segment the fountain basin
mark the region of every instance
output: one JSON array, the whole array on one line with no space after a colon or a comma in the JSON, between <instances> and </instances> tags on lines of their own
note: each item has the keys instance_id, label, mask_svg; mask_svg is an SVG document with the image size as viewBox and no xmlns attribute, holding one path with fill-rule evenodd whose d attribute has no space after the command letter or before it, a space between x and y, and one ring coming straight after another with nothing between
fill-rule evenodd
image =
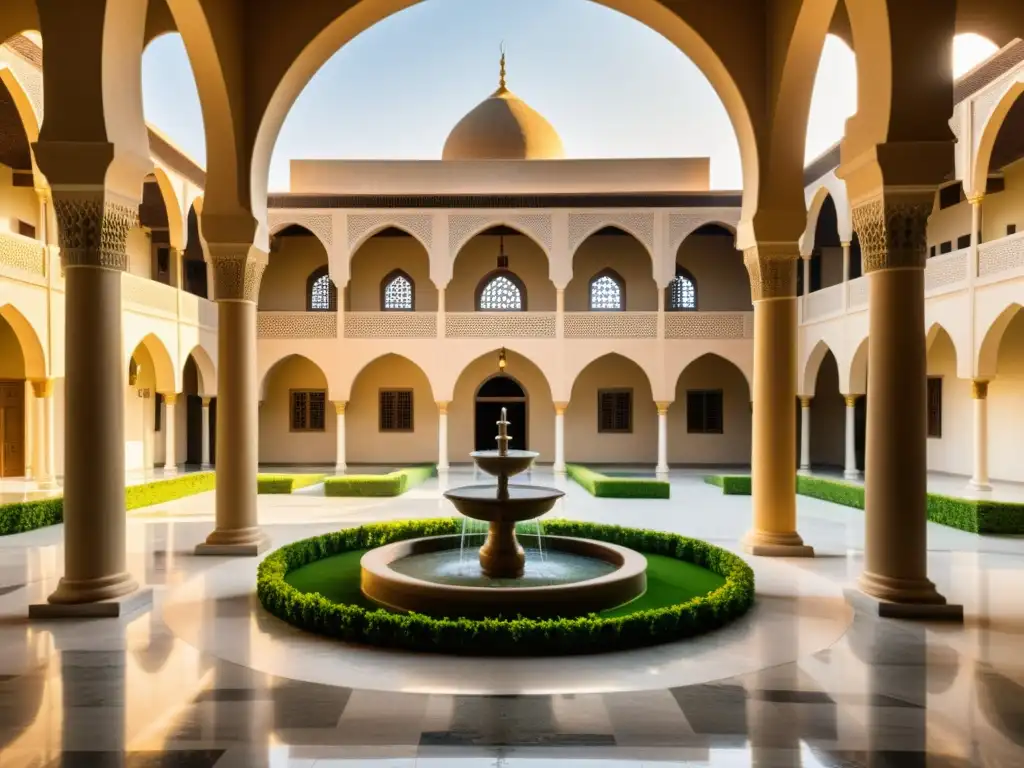
<instances>
[{"instance_id":1,"label":"fountain basin","mask_svg":"<svg viewBox=\"0 0 1024 768\"><path fill-rule=\"evenodd\" d=\"M395 569L394 564L405 559L460 549L460 536L441 536L399 541L370 551L361 558L361 590L366 597L391 610L421 613L426 615L475 618L491 616L566 617L584 615L622 605L642 595L646 589L646 559L642 554L618 545L573 537L545 536L543 540L545 550L598 561L612 571L600 575L566 583L531 586L509 586L501 579L495 579L487 586L468 586L419 578Z\"/></svg>"},{"instance_id":2,"label":"fountain basin","mask_svg":"<svg viewBox=\"0 0 1024 768\"><path fill-rule=\"evenodd\" d=\"M504 455L499 450L486 450L474 451L469 454L479 468L488 474L495 476L503 474L507 477L519 474L527 470L540 453L534 451L509 449Z\"/></svg>"},{"instance_id":3,"label":"fountain basin","mask_svg":"<svg viewBox=\"0 0 1024 768\"><path fill-rule=\"evenodd\" d=\"M460 513L473 519L490 522L496 521L511 523L534 519L550 511L558 500L564 496L564 492L557 489L517 484L508 486L510 496L506 499L499 499L497 487L493 485L475 485L459 487L445 492L444 496L449 499Z\"/></svg>"}]
</instances>

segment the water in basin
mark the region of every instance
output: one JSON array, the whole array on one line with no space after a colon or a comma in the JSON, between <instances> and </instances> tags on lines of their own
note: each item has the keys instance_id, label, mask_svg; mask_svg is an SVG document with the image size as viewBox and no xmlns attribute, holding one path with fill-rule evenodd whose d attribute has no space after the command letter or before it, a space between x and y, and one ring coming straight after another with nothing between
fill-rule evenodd
<instances>
[{"instance_id":1,"label":"water in basin","mask_svg":"<svg viewBox=\"0 0 1024 768\"><path fill-rule=\"evenodd\" d=\"M567 552L545 550L543 554L536 548L526 548L525 572L521 578L490 578L482 574L480 565L476 558L463 557L458 549L453 549L414 555L397 560L389 564L392 570L411 577L440 584L471 587L505 588L510 587L533 587L568 584L599 577L615 570L616 566L606 561Z\"/></svg>"}]
</instances>

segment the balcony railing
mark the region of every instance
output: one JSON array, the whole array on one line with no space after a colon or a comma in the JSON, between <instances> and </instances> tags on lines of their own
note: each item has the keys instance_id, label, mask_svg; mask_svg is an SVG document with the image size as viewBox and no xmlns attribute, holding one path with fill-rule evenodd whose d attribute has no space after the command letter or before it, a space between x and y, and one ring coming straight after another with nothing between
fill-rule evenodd
<instances>
[{"instance_id":1,"label":"balcony railing","mask_svg":"<svg viewBox=\"0 0 1024 768\"><path fill-rule=\"evenodd\" d=\"M257 332L259 338L268 339L329 339L337 337L338 325L338 313L332 312L269 311L259 311L257 317Z\"/></svg>"},{"instance_id":2,"label":"balcony railing","mask_svg":"<svg viewBox=\"0 0 1024 768\"><path fill-rule=\"evenodd\" d=\"M929 295L950 292L966 285L968 281L970 249L965 248L927 259L925 271L925 292Z\"/></svg>"},{"instance_id":3,"label":"balcony railing","mask_svg":"<svg viewBox=\"0 0 1024 768\"><path fill-rule=\"evenodd\" d=\"M0 273L18 277L29 275L39 278L45 275L46 252L42 243L34 239L11 233L0 233Z\"/></svg>"},{"instance_id":4,"label":"balcony railing","mask_svg":"<svg viewBox=\"0 0 1024 768\"><path fill-rule=\"evenodd\" d=\"M1024 265L1024 231L992 241L980 244L979 249L979 277L983 278L1005 272L1021 269Z\"/></svg>"},{"instance_id":5,"label":"balcony railing","mask_svg":"<svg viewBox=\"0 0 1024 768\"><path fill-rule=\"evenodd\" d=\"M868 288L866 275L861 277L848 281L848 311L852 312L866 309L868 305Z\"/></svg>"},{"instance_id":6,"label":"balcony railing","mask_svg":"<svg viewBox=\"0 0 1024 768\"><path fill-rule=\"evenodd\" d=\"M556 334L556 314L552 312L452 312L445 315L445 334L447 338L554 338Z\"/></svg>"},{"instance_id":7,"label":"balcony railing","mask_svg":"<svg viewBox=\"0 0 1024 768\"><path fill-rule=\"evenodd\" d=\"M564 318L564 338L657 338L657 312L566 312Z\"/></svg>"},{"instance_id":8,"label":"balcony railing","mask_svg":"<svg viewBox=\"0 0 1024 768\"><path fill-rule=\"evenodd\" d=\"M129 306L132 310L146 314L157 314L177 318L177 302L178 292L176 288L144 277L125 272L122 276L122 304Z\"/></svg>"},{"instance_id":9,"label":"balcony railing","mask_svg":"<svg viewBox=\"0 0 1024 768\"><path fill-rule=\"evenodd\" d=\"M437 312L397 312L345 312L344 317L344 337L349 338L435 338L437 334Z\"/></svg>"},{"instance_id":10,"label":"balcony railing","mask_svg":"<svg viewBox=\"0 0 1024 768\"><path fill-rule=\"evenodd\" d=\"M665 316L665 338L670 339L741 339L753 337L753 312L668 312Z\"/></svg>"},{"instance_id":11,"label":"balcony railing","mask_svg":"<svg viewBox=\"0 0 1024 768\"><path fill-rule=\"evenodd\" d=\"M843 313L842 303L843 293L845 286L841 283L808 293L803 299L803 322L815 321Z\"/></svg>"}]
</instances>

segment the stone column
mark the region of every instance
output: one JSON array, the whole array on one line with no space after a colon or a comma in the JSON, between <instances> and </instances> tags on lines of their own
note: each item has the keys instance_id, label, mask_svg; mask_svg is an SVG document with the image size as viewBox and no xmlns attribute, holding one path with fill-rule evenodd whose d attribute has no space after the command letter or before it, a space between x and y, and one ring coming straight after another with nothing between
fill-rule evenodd
<instances>
[{"instance_id":1,"label":"stone column","mask_svg":"<svg viewBox=\"0 0 1024 768\"><path fill-rule=\"evenodd\" d=\"M982 207L983 195L978 195L969 198L971 209L970 258L970 271L969 280L973 283L978 276L979 264L979 260L980 232L982 224Z\"/></svg>"},{"instance_id":2,"label":"stone column","mask_svg":"<svg viewBox=\"0 0 1024 768\"><path fill-rule=\"evenodd\" d=\"M667 474L669 470L667 455L668 409L672 402L658 401L656 404L658 416L658 444L656 474Z\"/></svg>"},{"instance_id":3,"label":"stone column","mask_svg":"<svg viewBox=\"0 0 1024 768\"><path fill-rule=\"evenodd\" d=\"M665 308L666 288L659 287L657 293L657 338L663 341L666 337L666 319Z\"/></svg>"},{"instance_id":4,"label":"stone column","mask_svg":"<svg viewBox=\"0 0 1024 768\"><path fill-rule=\"evenodd\" d=\"M165 472L174 472L177 466L176 413L177 393L163 393L164 414L165 457L164 468Z\"/></svg>"},{"instance_id":5,"label":"stone column","mask_svg":"<svg viewBox=\"0 0 1024 768\"><path fill-rule=\"evenodd\" d=\"M801 414L801 431L800 454L800 463L799 467L801 471L809 472L811 468L810 448L811 436L811 411L812 397L806 396L800 396Z\"/></svg>"},{"instance_id":6,"label":"stone column","mask_svg":"<svg viewBox=\"0 0 1024 768\"><path fill-rule=\"evenodd\" d=\"M345 419L346 401L334 401L336 413L336 463L335 468L337 473L343 473L347 470L346 455L346 436Z\"/></svg>"},{"instance_id":7,"label":"stone column","mask_svg":"<svg viewBox=\"0 0 1024 768\"><path fill-rule=\"evenodd\" d=\"M568 403L564 402L554 402L555 414L555 452L553 468L554 472L559 473L564 473L566 469L564 439L565 434L564 425L564 417Z\"/></svg>"},{"instance_id":8,"label":"stone column","mask_svg":"<svg viewBox=\"0 0 1024 768\"><path fill-rule=\"evenodd\" d=\"M52 419L53 397L52 398L53 379L32 380L34 399L33 428L33 475L37 485L44 486L53 482L53 442Z\"/></svg>"},{"instance_id":9,"label":"stone column","mask_svg":"<svg viewBox=\"0 0 1024 768\"><path fill-rule=\"evenodd\" d=\"M972 390L974 413L974 451L973 474L968 486L975 490L986 491L992 490L989 481L988 458L988 416L987 395L989 382L985 380L973 380L972 385Z\"/></svg>"},{"instance_id":10,"label":"stone column","mask_svg":"<svg viewBox=\"0 0 1024 768\"><path fill-rule=\"evenodd\" d=\"M945 600L927 577L926 522L926 343L924 323L924 276L927 222L933 206L933 192L886 191L857 205L853 211L854 225L860 239L869 292L868 386L865 479L865 540L864 569L858 584L861 590L881 603L865 602L872 610L887 616L894 604L944 606Z\"/></svg>"},{"instance_id":11,"label":"stone column","mask_svg":"<svg viewBox=\"0 0 1024 768\"><path fill-rule=\"evenodd\" d=\"M795 457L796 451L797 327L796 274L798 249L796 242L761 244L747 249L743 256L750 277L754 312L754 353L752 433L752 484L753 526L744 539L744 550L756 555L775 556L813 556L813 549L805 544L796 530Z\"/></svg>"},{"instance_id":12,"label":"stone column","mask_svg":"<svg viewBox=\"0 0 1024 768\"><path fill-rule=\"evenodd\" d=\"M208 467L210 463L210 409L211 397L202 397L202 404L201 435L202 444L201 449L201 466Z\"/></svg>"},{"instance_id":13,"label":"stone column","mask_svg":"<svg viewBox=\"0 0 1024 768\"><path fill-rule=\"evenodd\" d=\"M850 278L851 242L841 242L842 254L843 283L844 287L842 291L842 307L844 314L847 310L849 305L849 290L848 285Z\"/></svg>"},{"instance_id":14,"label":"stone column","mask_svg":"<svg viewBox=\"0 0 1024 768\"><path fill-rule=\"evenodd\" d=\"M564 294L564 288L556 287L556 338L560 339L564 339L564 321L565 317Z\"/></svg>"},{"instance_id":15,"label":"stone column","mask_svg":"<svg viewBox=\"0 0 1024 768\"><path fill-rule=\"evenodd\" d=\"M845 457L844 478L854 480L858 479L862 476L856 465L856 401L860 395L845 395Z\"/></svg>"},{"instance_id":16,"label":"stone column","mask_svg":"<svg viewBox=\"0 0 1024 768\"><path fill-rule=\"evenodd\" d=\"M79 615L120 615L132 601L124 599L139 588L126 568L126 535L124 441L125 368L122 351L121 279L127 265L126 244L128 233L137 220L137 202L118 198L102 190L53 191L65 277L65 379L64 574L47 605L30 605L30 616Z\"/></svg>"},{"instance_id":17,"label":"stone column","mask_svg":"<svg viewBox=\"0 0 1024 768\"><path fill-rule=\"evenodd\" d=\"M438 463L437 467L439 471L449 470L448 447L448 401L438 401L437 404L439 413L438 434Z\"/></svg>"},{"instance_id":18,"label":"stone column","mask_svg":"<svg viewBox=\"0 0 1024 768\"><path fill-rule=\"evenodd\" d=\"M446 335L446 288L442 286L438 288L438 299L437 320L436 324L437 328L437 339L444 339Z\"/></svg>"},{"instance_id":19,"label":"stone column","mask_svg":"<svg viewBox=\"0 0 1024 768\"><path fill-rule=\"evenodd\" d=\"M225 555L254 556L266 548L268 541L258 526L257 507L258 433L258 390L256 356L256 302L267 255L246 244L208 243L209 254L214 266L216 300L218 307L218 399L216 441L216 528L196 550L196 555Z\"/></svg>"}]
</instances>

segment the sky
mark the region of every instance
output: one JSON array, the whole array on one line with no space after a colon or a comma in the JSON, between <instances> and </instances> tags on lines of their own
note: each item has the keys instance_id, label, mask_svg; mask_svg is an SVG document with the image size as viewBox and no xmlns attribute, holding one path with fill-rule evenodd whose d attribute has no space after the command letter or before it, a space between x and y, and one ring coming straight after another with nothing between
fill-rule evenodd
<instances>
[{"instance_id":1,"label":"sky","mask_svg":"<svg viewBox=\"0 0 1024 768\"><path fill-rule=\"evenodd\" d=\"M344 46L313 77L292 108L277 140L271 166L270 191L288 189L288 160L296 158L439 159L446 136L459 119L497 87L499 48L503 41L507 51L508 87L549 120L563 139L567 158L710 156L712 188L736 189L742 186L738 143L724 107L704 75L677 47L643 24L589 0L429 0L385 19ZM200 104L184 47L178 35L164 35L148 45L143 58L143 94L146 119L200 163L206 163ZM856 73L853 53L840 39L827 37L815 83L806 144L806 158L815 157L841 138L846 118L856 110ZM954 73L961 73L995 51L995 45L974 35L960 35L954 42Z\"/></svg>"}]
</instances>

